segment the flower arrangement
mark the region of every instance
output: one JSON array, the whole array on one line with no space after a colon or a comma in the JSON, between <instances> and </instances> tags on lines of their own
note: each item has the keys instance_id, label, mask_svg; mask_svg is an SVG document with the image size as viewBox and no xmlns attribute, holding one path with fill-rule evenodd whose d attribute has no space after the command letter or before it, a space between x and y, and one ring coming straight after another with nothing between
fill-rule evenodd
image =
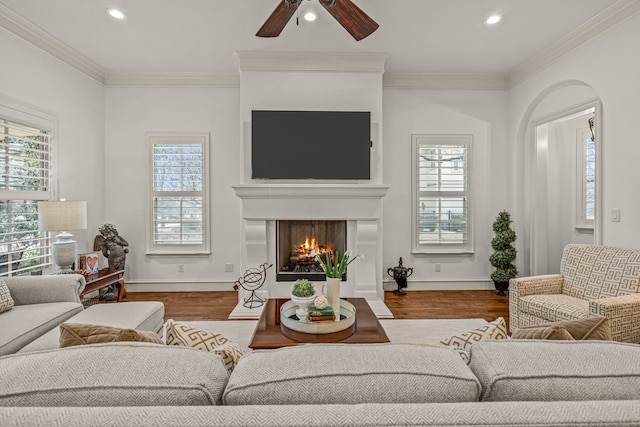
<instances>
[{"instance_id":1,"label":"flower arrangement","mask_svg":"<svg viewBox=\"0 0 640 427\"><path fill-rule=\"evenodd\" d=\"M309 298L315 295L315 288L313 283L308 281L308 279L298 279L295 283L292 292L291 292L293 296L301 298Z\"/></svg>"},{"instance_id":2,"label":"flower arrangement","mask_svg":"<svg viewBox=\"0 0 640 427\"><path fill-rule=\"evenodd\" d=\"M337 250L334 257L338 262L332 263L330 252L325 252L325 259L324 262L320 255L316 255L315 259L319 264L328 278L341 278L345 271L348 265L358 259L363 259L364 255L359 255L353 256L353 252L349 251L345 252L341 259Z\"/></svg>"}]
</instances>

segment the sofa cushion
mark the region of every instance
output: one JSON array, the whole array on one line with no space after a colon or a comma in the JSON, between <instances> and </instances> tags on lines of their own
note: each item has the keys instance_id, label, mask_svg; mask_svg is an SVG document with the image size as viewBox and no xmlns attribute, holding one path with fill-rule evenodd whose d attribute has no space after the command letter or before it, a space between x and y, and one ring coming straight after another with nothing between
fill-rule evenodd
<instances>
[{"instance_id":1,"label":"sofa cushion","mask_svg":"<svg viewBox=\"0 0 640 427\"><path fill-rule=\"evenodd\" d=\"M520 340L513 339L478 343L471 348L471 361L469 366L482 384L482 401L549 401L610 400L637 399L640 393L640 345L602 341L554 341Z\"/></svg>"},{"instance_id":2,"label":"sofa cushion","mask_svg":"<svg viewBox=\"0 0 640 427\"><path fill-rule=\"evenodd\" d=\"M6 284L3 279L0 279L0 313L10 310L15 304L15 303Z\"/></svg>"},{"instance_id":3,"label":"sofa cushion","mask_svg":"<svg viewBox=\"0 0 640 427\"><path fill-rule=\"evenodd\" d=\"M164 305L160 302L123 302L115 304L94 304L67 320L72 323L78 323L108 326L146 331L158 332L162 329L164 313ZM55 327L41 337L30 343L20 350L20 352L31 352L59 348L59 341L60 331L57 323Z\"/></svg>"},{"instance_id":4,"label":"sofa cushion","mask_svg":"<svg viewBox=\"0 0 640 427\"><path fill-rule=\"evenodd\" d=\"M166 329L165 340L167 345L180 345L190 347L195 349L208 351L219 355L223 360L227 369L233 370L244 351L240 345L231 341L223 335L191 327L182 323L176 322L170 318L166 323Z\"/></svg>"},{"instance_id":5,"label":"sofa cushion","mask_svg":"<svg viewBox=\"0 0 640 427\"><path fill-rule=\"evenodd\" d=\"M563 339L586 340L610 340L612 339L609 319L604 317L592 317L588 318L550 323L525 327L514 331L511 338L518 339ZM551 328L564 330L566 334L569 334L570 338L543 338L540 334L544 334L544 332Z\"/></svg>"},{"instance_id":6,"label":"sofa cushion","mask_svg":"<svg viewBox=\"0 0 640 427\"><path fill-rule=\"evenodd\" d=\"M60 325L60 348L72 346L101 343L126 341L131 342L147 342L159 344L164 344L156 332L139 331L132 329L128 329L99 325L68 323L64 323Z\"/></svg>"},{"instance_id":7,"label":"sofa cushion","mask_svg":"<svg viewBox=\"0 0 640 427\"><path fill-rule=\"evenodd\" d=\"M85 427L123 426L136 427L194 426L205 427L247 427L292 426L316 427L331 426L370 427L374 426L505 427L509 426L566 427L637 427L640 419L640 400L573 402L477 402L417 404L303 405L273 405L174 407L81 407L72 408L40 407L26 407L0 408L0 418L3 422L3 427L35 427L46 426Z\"/></svg>"},{"instance_id":8,"label":"sofa cushion","mask_svg":"<svg viewBox=\"0 0 640 427\"><path fill-rule=\"evenodd\" d=\"M343 404L376 403L461 402L477 401L480 391L479 382L454 348L398 344L372 344L364 345L332 344L310 344L273 350L255 351L244 356L233 371L223 397L224 404L231 405L281 404Z\"/></svg>"},{"instance_id":9,"label":"sofa cushion","mask_svg":"<svg viewBox=\"0 0 640 427\"><path fill-rule=\"evenodd\" d=\"M15 353L28 344L52 329L57 329L58 325L71 317L77 313L82 312L82 306L80 303L68 302L58 302L54 303L49 303L22 305L15 305L12 310L2 313L0 332L0 356Z\"/></svg>"},{"instance_id":10,"label":"sofa cushion","mask_svg":"<svg viewBox=\"0 0 640 427\"><path fill-rule=\"evenodd\" d=\"M189 348L145 343L107 343L12 355L0 358L0 376L3 380L0 389L0 406L156 406L209 405L221 403L221 397L228 380L228 371L219 358L206 352L195 351Z\"/></svg>"},{"instance_id":11,"label":"sofa cushion","mask_svg":"<svg viewBox=\"0 0 640 427\"><path fill-rule=\"evenodd\" d=\"M578 299L564 294L538 294L534 295L530 295L520 298L518 305L521 312L549 322L553 322L567 320L573 320L587 317L589 304L587 300Z\"/></svg>"}]
</instances>

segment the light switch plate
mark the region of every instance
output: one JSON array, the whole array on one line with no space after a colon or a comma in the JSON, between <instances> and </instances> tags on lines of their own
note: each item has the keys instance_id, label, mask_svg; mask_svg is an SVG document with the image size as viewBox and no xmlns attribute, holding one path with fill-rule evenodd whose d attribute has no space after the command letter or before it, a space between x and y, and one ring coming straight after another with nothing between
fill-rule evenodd
<instances>
[{"instance_id":1,"label":"light switch plate","mask_svg":"<svg viewBox=\"0 0 640 427\"><path fill-rule=\"evenodd\" d=\"M615 209L611 211L611 221L614 222L620 222L621 218L621 213L619 209Z\"/></svg>"}]
</instances>

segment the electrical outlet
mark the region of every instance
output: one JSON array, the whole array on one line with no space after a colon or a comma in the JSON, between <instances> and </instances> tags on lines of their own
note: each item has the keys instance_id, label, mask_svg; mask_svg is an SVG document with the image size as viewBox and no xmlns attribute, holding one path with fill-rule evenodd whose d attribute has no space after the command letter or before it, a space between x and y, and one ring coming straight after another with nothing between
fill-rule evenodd
<instances>
[{"instance_id":1,"label":"electrical outlet","mask_svg":"<svg viewBox=\"0 0 640 427\"><path fill-rule=\"evenodd\" d=\"M184 271L184 264L178 264L178 273L183 273Z\"/></svg>"},{"instance_id":2,"label":"electrical outlet","mask_svg":"<svg viewBox=\"0 0 640 427\"><path fill-rule=\"evenodd\" d=\"M441 272L441 265L440 263L436 263L435 266L435 272Z\"/></svg>"},{"instance_id":3,"label":"electrical outlet","mask_svg":"<svg viewBox=\"0 0 640 427\"><path fill-rule=\"evenodd\" d=\"M225 263L225 272L234 272L234 264L232 263Z\"/></svg>"}]
</instances>

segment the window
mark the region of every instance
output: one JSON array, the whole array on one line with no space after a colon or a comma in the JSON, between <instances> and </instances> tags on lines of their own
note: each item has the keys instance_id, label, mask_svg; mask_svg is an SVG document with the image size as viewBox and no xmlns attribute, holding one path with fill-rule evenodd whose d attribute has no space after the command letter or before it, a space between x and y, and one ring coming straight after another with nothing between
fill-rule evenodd
<instances>
[{"instance_id":1,"label":"window","mask_svg":"<svg viewBox=\"0 0 640 427\"><path fill-rule=\"evenodd\" d=\"M151 216L148 249L149 253L163 254L208 253L209 247L207 218L208 218L207 192L208 184L208 152L209 138L208 134L148 134L147 138L151 159L151 195L150 206Z\"/></svg>"},{"instance_id":2,"label":"window","mask_svg":"<svg viewBox=\"0 0 640 427\"><path fill-rule=\"evenodd\" d=\"M591 132L588 128L577 129L577 169L578 173L577 182L577 210L576 227L584 229L593 229L595 217L595 209L596 147L596 143Z\"/></svg>"},{"instance_id":3,"label":"window","mask_svg":"<svg viewBox=\"0 0 640 427\"><path fill-rule=\"evenodd\" d=\"M50 242L46 233L41 233L38 228L38 219L37 202L50 199L51 140L49 131L0 117L0 276L9 276L27 274L51 264L50 249Z\"/></svg>"},{"instance_id":4,"label":"window","mask_svg":"<svg viewBox=\"0 0 640 427\"><path fill-rule=\"evenodd\" d=\"M460 253L472 251L472 242L470 230L470 211L469 172L471 135L413 135L413 160L414 180L413 203L413 251L417 253Z\"/></svg>"}]
</instances>

